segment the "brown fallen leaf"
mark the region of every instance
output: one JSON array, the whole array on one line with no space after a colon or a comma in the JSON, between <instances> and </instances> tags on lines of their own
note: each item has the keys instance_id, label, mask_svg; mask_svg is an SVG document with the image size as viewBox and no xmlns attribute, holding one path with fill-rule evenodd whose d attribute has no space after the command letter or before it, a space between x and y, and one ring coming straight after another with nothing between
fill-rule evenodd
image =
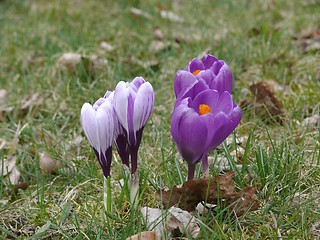
<instances>
[{"instance_id":1,"label":"brown fallen leaf","mask_svg":"<svg viewBox=\"0 0 320 240\"><path fill-rule=\"evenodd\" d=\"M39 161L40 169L41 169L43 173L50 174L55 174L60 167L61 167L61 163L60 160L56 159L53 159L50 155L46 153L42 153L41 155L40 153L40 163Z\"/></svg>"},{"instance_id":2,"label":"brown fallen leaf","mask_svg":"<svg viewBox=\"0 0 320 240\"><path fill-rule=\"evenodd\" d=\"M21 108L17 113L19 118L24 117L32 108L32 110L36 110L37 108L41 107L42 103L43 103L43 99L40 94L41 93L35 93L33 94L28 96L23 100Z\"/></svg>"},{"instance_id":3,"label":"brown fallen leaf","mask_svg":"<svg viewBox=\"0 0 320 240\"><path fill-rule=\"evenodd\" d=\"M238 216L242 216L249 206L251 206L250 211L255 210L260 206L255 194L257 190L253 187L244 188L239 192L235 192L235 188L232 181L234 176L234 172L228 172L228 173L209 179L201 178L203 179L195 179L187 181L180 187L175 187L171 190L161 190L157 192L156 199L161 202L167 208L177 204L182 209L189 211L194 211L198 203L203 201L210 204L216 204L224 202L226 206L230 206L232 211Z\"/></svg>"},{"instance_id":4,"label":"brown fallen leaf","mask_svg":"<svg viewBox=\"0 0 320 240\"><path fill-rule=\"evenodd\" d=\"M320 30L318 29L312 29L308 28L302 30L297 34L294 37L294 38L298 44L299 44L302 51L302 52L306 52L310 51L319 50L320 48Z\"/></svg>"},{"instance_id":5,"label":"brown fallen leaf","mask_svg":"<svg viewBox=\"0 0 320 240\"><path fill-rule=\"evenodd\" d=\"M126 240L159 240L159 239L156 234L155 232L151 231L144 231L146 232L141 232L130 237L126 238Z\"/></svg>"},{"instance_id":6,"label":"brown fallen leaf","mask_svg":"<svg viewBox=\"0 0 320 240\"><path fill-rule=\"evenodd\" d=\"M24 190L26 190L28 188L29 184L29 182L21 182L19 183L18 183L14 185L14 189L13 190L15 194L17 194L19 189Z\"/></svg>"},{"instance_id":7,"label":"brown fallen leaf","mask_svg":"<svg viewBox=\"0 0 320 240\"><path fill-rule=\"evenodd\" d=\"M268 116L274 118L279 122L283 122L281 117L283 114L283 105L281 101L276 97L269 83L265 81L262 81L258 83L253 83L249 88L251 92L254 96L254 103L255 109L258 114L263 114L264 116Z\"/></svg>"}]
</instances>

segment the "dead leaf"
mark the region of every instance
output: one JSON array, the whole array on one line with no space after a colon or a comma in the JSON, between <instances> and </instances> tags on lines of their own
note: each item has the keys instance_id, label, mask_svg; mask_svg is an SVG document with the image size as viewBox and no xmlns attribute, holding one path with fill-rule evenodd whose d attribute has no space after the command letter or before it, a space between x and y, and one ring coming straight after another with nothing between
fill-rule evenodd
<instances>
[{"instance_id":1,"label":"dead leaf","mask_svg":"<svg viewBox=\"0 0 320 240\"><path fill-rule=\"evenodd\" d=\"M10 172L9 177L11 184L14 185L18 183L21 175L20 171L15 167L17 166L14 166Z\"/></svg>"},{"instance_id":2,"label":"dead leaf","mask_svg":"<svg viewBox=\"0 0 320 240\"><path fill-rule=\"evenodd\" d=\"M8 200L0 200L0 204L3 204L4 205L8 203L10 201Z\"/></svg>"},{"instance_id":3,"label":"dead leaf","mask_svg":"<svg viewBox=\"0 0 320 240\"><path fill-rule=\"evenodd\" d=\"M0 109L1 109L3 105L7 102L7 91L4 89L0 89Z\"/></svg>"},{"instance_id":4,"label":"dead leaf","mask_svg":"<svg viewBox=\"0 0 320 240\"><path fill-rule=\"evenodd\" d=\"M42 153L41 155L40 153L40 163L39 161L40 169L41 169L43 173L50 174L55 174L57 171L61 166L60 160L56 159L53 159L50 155L46 153Z\"/></svg>"},{"instance_id":5,"label":"dead leaf","mask_svg":"<svg viewBox=\"0 0 320 240\"><path fill-rule=\"evenodd\" d=\"M153 36L158 40L163 40L164 39L164 35L160 28L155 28L153 31Z\"/></svg>"},{"instance_id":6,"label":"dead leaf","mask_svg":"<svg viewBox=\"0 0 320 240\"><path fill-rule=\"evenodd\" d=\"M305 52L311 51L318 50L320 49L320 30L318 30L307 28L308 29L304 29L300 32L294 36L294 38L300 46L302 51Z\"/></svg>"},{"instance_id":7,"label":"dead leaf","mask_svg":"<svg viewBox=\"0 0 320 240\"><path fill-rule=\"evenodd\" d=\"M110 44L106 42L105 43L104 41L100 43L99 48L100 46L100 51L106 52L110 52L114 50L114 47Z\"/></svg>"},{"instance_id":8,"label":"dead leaf","mask_svg":"<svg viewBox=\"0 0 320 240\"><path fill-rule=\"evenodd\" d=\"M20 182L22 183L18 183L14 185L14 193L17 194L19 189L20 189L24 190L28 188L29 184L29 182Z\"/></svg>"},{"instance_id":9,"label":"dead leaf","mask_svg":"<svg viewBox=\"0 0 320 240\"><path fill-rule=\"evenodd\" d=\"M315 114L309 117L304 119L301 124L303 125L301 126L309 126L316 127L320 125L320 116L319 114Z\"/></svg>"},{"instance_id":10,"label":"dead leaf","mask_svg":"<svg viewBox=\"0 0 320 240\"><path fill-rule=\"evenodd\" d=\"M307 29L302 29L299 33L294 36L294 39L307 39L316 38L320 38L320 30L310 29L312 28L305 28Z\"/></svg>"},{"instance_id":11,"label":"dead leaf","mask_svg":"<svg viewBox=\"0 0 320 240\"><path fill-rule=\"evenodd\" d=\"M42 105L43 101L42 97L41 97L40 93L35 93L33 94L28 96L23 100L22 105L20 111L18 111L18 117L20 118L26 115L30 110L30 109L34 109L38 108Z\"/></svg>"},{"instance_id":12,"label":"dead leaf","mask_svg":"<svg viewBox=\"0 0 320 240\"><path fill-rule=\"evenodd\" d=\"M154 40L156 41L152 41L149 47L150 51L153 51L154 53L158 53L165 50L170 49L172 46L177 47L179 46L175 43L175 46L173 43L173 45L169 42L165 42L158 40Z\"/></svg>"},{"instance_id":13,"label":"dead leaf","mask_svg":"<svg viewBox=\"0 0 320 240\"><path fill-rule=\"evenodd\" d=\"M136 8L130 8L130 13L134 16L138 17L142 17L146 19L150 19L153 17L150 14L140 9Z\"/></svg>"},{"instance_id":14,"label":"dead leaf","mask_svg":"<svg viewBox=\"0 0 320 240\"><path fill-rule=\"evenodd\" d=\"M105 59L101 58L96 55L86 56L76 53L64 53L58 60L59 65L62 70L67 71L71 73L77 73L75 72L81 73L83 70L88 76L92 76L95 70L104 68L107 64L109 62ZM78 66L80 67L82 68L78 68Z\"/></svg>"},{"instance_id":15,"label":"dead leaf","mask_svg":"<svg viewBox=\"0 0 320 240\"><path fill-rule=\"evenodd\" d=\"M184 19L173 12L164 10L161 10L160 12L160 16L164 19L168 20L172 22L179 23L183 23L184 21Z\"/></svg>"},{"instance_id":16,"label":"dead leaf","mask_svg":"<svg viewBox=\"0 0 320 240\"><path fill-rule=\"evenodd\" d=\"M76 66L81 63L81 54L75 53L65 53L58 59L58 63L60 67L64 70L66 70L70 72L75 72L76 70Z\"/></svg>"},{"instance_id":17,"label":"dead leaf","mask_svg":"<svg viewBox=\"0 0 320 240\"><path fill-rule=\"evenodd\" d=\"M278 122L282 122L281 116L283 115L283 105L281 101L276 97L273 91L272 91L269 83L264 81L262 81L256 84L254 82L249 88L251 92L254 96L254 103L255 109L258 114L263 114L263 115L275 118Z\"/></svg>"},{"instance_id":18,"label":"dead leaf","mask_svg":"<svg viewBox=\"0 0 320 240\"><path fill-rule=\"evenodd\" d=\"M180 232L181 233L185 233L193 238L195 238L199 236L200 230L199 224L197 223L197 219L188 212L176 207L172 207L168 210L171 215L168 220L166 224L166 229L170 231L171 232L178 228Z\"/></svg>"},{"instance_id":19,"label":"dead leaf","mask_svg":"<svg viewBox=\"0 0 320 240\"><path fill-rule=\"evenodd\" d=\"M160 238L158 238L155 232L151 231L144 231L146 232L141 232L137 234L130 237L126 238L126 240L160 240Z\"/></svg>"},{"instance_id":20,"label":"dead leaf","mask_svg":"<svg viewBox=\"0 0 320 240\"><path fill-rule=\"evenodd\" d=\"M232 180L234 176L234 172L228 172L228 173L209 179L195 179L187 181L180 187L175 187L171 190L162 190L158 192L156 197L158 201L161 201L163 205L167 208L177 204L179 207L188 211L194 211L198 203L203 201L210 204L218 204L218 202L226 203L226 207L230 206L232 211L238 216L240 216L251 206L251 211L255 210L260 206L255 194L257 190L253 187L244 188L239 192L235 192L235 188Z\"/></svg>"},{"instance_id":21,"label":"dead leaf","mask_svg":"<svg viewBox=\"0 0 320 240\"><path fill-rule=\"evenodd\" d=\"M313 223L311 227L310 228L310 232L313 237L315 237L315 239L319 239L320 237L320 221L318 222Z\"/></svg>"},{"instance_id":22,"label":"dead leaf","mask_svg":"<svg viewBox=\"0 0 320 240\"><path fill-rule=\"evenodd\" d=\"M152 68L156 68L158 67L160 63L156 60L149 60L144 62L133 56L128 55L128 57L127 55L124 61L128 63L132 63L133 64L141 67L145 69Z\"/></svg>"},{"instance_id":23,"label":"dead leaf","mask_svg":"<svg viewBox=\"0 0 320 240\"><path fill-rule=\"evenodd\" d=\"M13 168L14 168L16 163L17 157L12 155L9 155L6 159L2 160L0 160L0 176L5 176L9 173L10 173Z\"/></svg>"},{"instance_id":24,"label":"dead leaf","mask_svg":"<svg viewBox=\"0 0 320 240\"><path fill-rule=\"evenodd\" d=\"M198 220L188 212L174 206L167 210L165 210L156 208L142 207L139 209L144 217L146 224L147 229L152 230L156 233L159 237L164 235L164 233L168 233L168 234L177 236L181 236L185 234L194 238L198 236L200 232L200 228L198 224Z\"/></svg>"}]
</instances>

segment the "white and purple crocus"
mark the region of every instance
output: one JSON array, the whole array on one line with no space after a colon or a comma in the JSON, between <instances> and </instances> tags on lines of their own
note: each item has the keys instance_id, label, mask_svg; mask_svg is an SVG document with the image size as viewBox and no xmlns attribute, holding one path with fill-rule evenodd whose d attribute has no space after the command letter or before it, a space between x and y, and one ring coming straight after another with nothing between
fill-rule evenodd
<instances>
[{"instance_id":1,"label":"white and purple crocus","mask_svg":"<svg viewBox=\"0 0 320 240\"><path fill-rule=\"evenodd\" d=\"M179 152L188 165L188 179L193 179L196 164L201 161L204 173L208 170L208 162L207 158L209 151L215 148L219 145L229 136L239 123L242 115L241 110L232 100L232 74L227 64L223 61L218 59L213 56L208 54L201 60L197 59L193 59L185 70L179 70L176 75L174 85L174 89L176 97L176 101L171 120L171 132Z\"/></svg>"},{"instance_id":2,"label":"white and purple crocus","mask_svg":"<svg viewBox=\"0 0 320 240\"><path fill-rule=\"evenodd\" d=\"M137 77L131 82L119 82L116 87L114 97L114 108L119 124L120 129L116 138L116 146L123 163L129 166L128 156L131 155L131 173L134 174L137 169L137 164L138 150L140 145L143 129L153 110L154 104L154 92L150 83L145 81L142 77Z\"/></svg>"},{"instance_id":3,"label":"white and purple crocus","mask_svg":"<svg viewBox=\"0 0 320 240\"><path fill-rule=\"evenodd\" d=\"M84 103L81 110L81 122L86 136L94 151L96 155L103 172L104 175L107 179L110 175L110 171L112 156L112 145L114 140L115 126L115 120L114 110L111 99L107 97L101 98L96 101L93 106L88 103Z\"/></svg>"},{"instance_id":4,"label":"white and purple crocus","mask_svg":"<svg viewBox=\"0 0 320 240\"><path fill-rule=\"evenodd\" d=\"M129 156L131 156L131 172L135 173L137 169L137 155L141 140L144 127L151 114L154 106L154 92L150 83L145 81L142 77L137 77L131 82L124 82L122 81L118 83L114 92L107 91L103 98L98 99L92 107L88 102L82 106L81 113L81 122L86 136L92 146L102 168L105 177L109 177L112 157L112 146L115 142L116 148L123 163L129 167Z\"/></svg>"}]
</instances>

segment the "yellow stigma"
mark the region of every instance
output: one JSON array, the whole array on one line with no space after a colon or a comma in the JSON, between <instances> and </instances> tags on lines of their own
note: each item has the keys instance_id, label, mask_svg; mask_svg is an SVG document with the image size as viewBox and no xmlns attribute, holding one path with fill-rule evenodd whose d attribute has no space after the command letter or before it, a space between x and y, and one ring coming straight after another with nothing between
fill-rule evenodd
<instances>
[{"instance_id":1,"label":"yellow stigma","mask_svg":"<svg viewBox=\"0 0 320 240\"><path fill-rule=\"evenodd\" d=\"M191 73L194 73L192 74L196 76L197 75L202 71L200 70L196 70Z\"/></svg>"},{"instance_id":2,"label":"yellow stigma","mask_svg":"<svg viewBox=\"0 0 320 240\"><path fill-rule=\"evenodd\" d=\"M200 115L203 115L209 113L211 109L210 106L209 106L205 104L200 104L199 107L199 111Z\"/></svg>"}]
</instances>

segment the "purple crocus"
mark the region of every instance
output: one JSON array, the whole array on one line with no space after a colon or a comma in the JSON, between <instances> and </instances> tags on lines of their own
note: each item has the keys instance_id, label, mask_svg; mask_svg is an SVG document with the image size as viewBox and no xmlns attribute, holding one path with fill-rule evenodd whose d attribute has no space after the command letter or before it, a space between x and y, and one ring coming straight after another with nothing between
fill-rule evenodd
<instances>
[{"instance_id":1,"label":"purple crocus","mask_svg":"<svg viewBox=\"0 0 320 240\"><path fill-rule=\"evenodd\" d=\"M103 98L98 99L93 106L88 103L84 103L81 110L81 122L86 136L89 142L93 148L96 155L102 168L104 176L107 178L110 176L110 170L112 158L112 145L114 138L114 110L110 100Z\"/></svg>"},{"instance_id":2,"label":"purple crocus","mask_svg":"<svg viewBox=\"0 0 320 240\"><path fill-rule=\"evenodd\" d=\"M129 147L131 158L131 173L134 174L137 169L137 161L138 149L140 145L143 130L146 123L150 116L154 106L154 92L152 87L150 83L145 81L142 77L137 77L131 82L119 82L116 87L114 97L114 108L118 119L126 138L127 143Z\"/></svg>"},{"instance_id":3,"label":"purple crocus","mask_svg":"<svg viewBox=\"0 0 320 240\"><path fill-rule=\"evenodd\" d=\"M232 100L232 96L228 91L220 92L212 89L198 90L197 91L195 86L188 91L194 93L193 97L187 97L181 100L174 110L172 115L171 124L171 131L173 138L182 157L187 161L188 167L188 179L193 179L194 175L195 167L198 162L202 161L204 171L208 170L207 157L208 152L219 145L227 138L240 122L241 118L241 110Z\"/></svg>"},{"instance_id":4,"label":"purple crocus","mask_svg":"<svg viewBox=\"0 0 320 240\"><path fill-rule=\"evenodd\" d=\"M221 92L228 91L231 95L232 91L232 73L229 67L223 60L219 60L215 57L209 54L208 54L201 60L196 58L191 61L187 66L186 70L181 70L177 71L174 82L174 89L176 97L179 101L184 98L183 94L184 95L186 91L190 90L199 79L203 79L207 86L211 89L218 90L216 91Z\"/></svg>"}]
</instances>

